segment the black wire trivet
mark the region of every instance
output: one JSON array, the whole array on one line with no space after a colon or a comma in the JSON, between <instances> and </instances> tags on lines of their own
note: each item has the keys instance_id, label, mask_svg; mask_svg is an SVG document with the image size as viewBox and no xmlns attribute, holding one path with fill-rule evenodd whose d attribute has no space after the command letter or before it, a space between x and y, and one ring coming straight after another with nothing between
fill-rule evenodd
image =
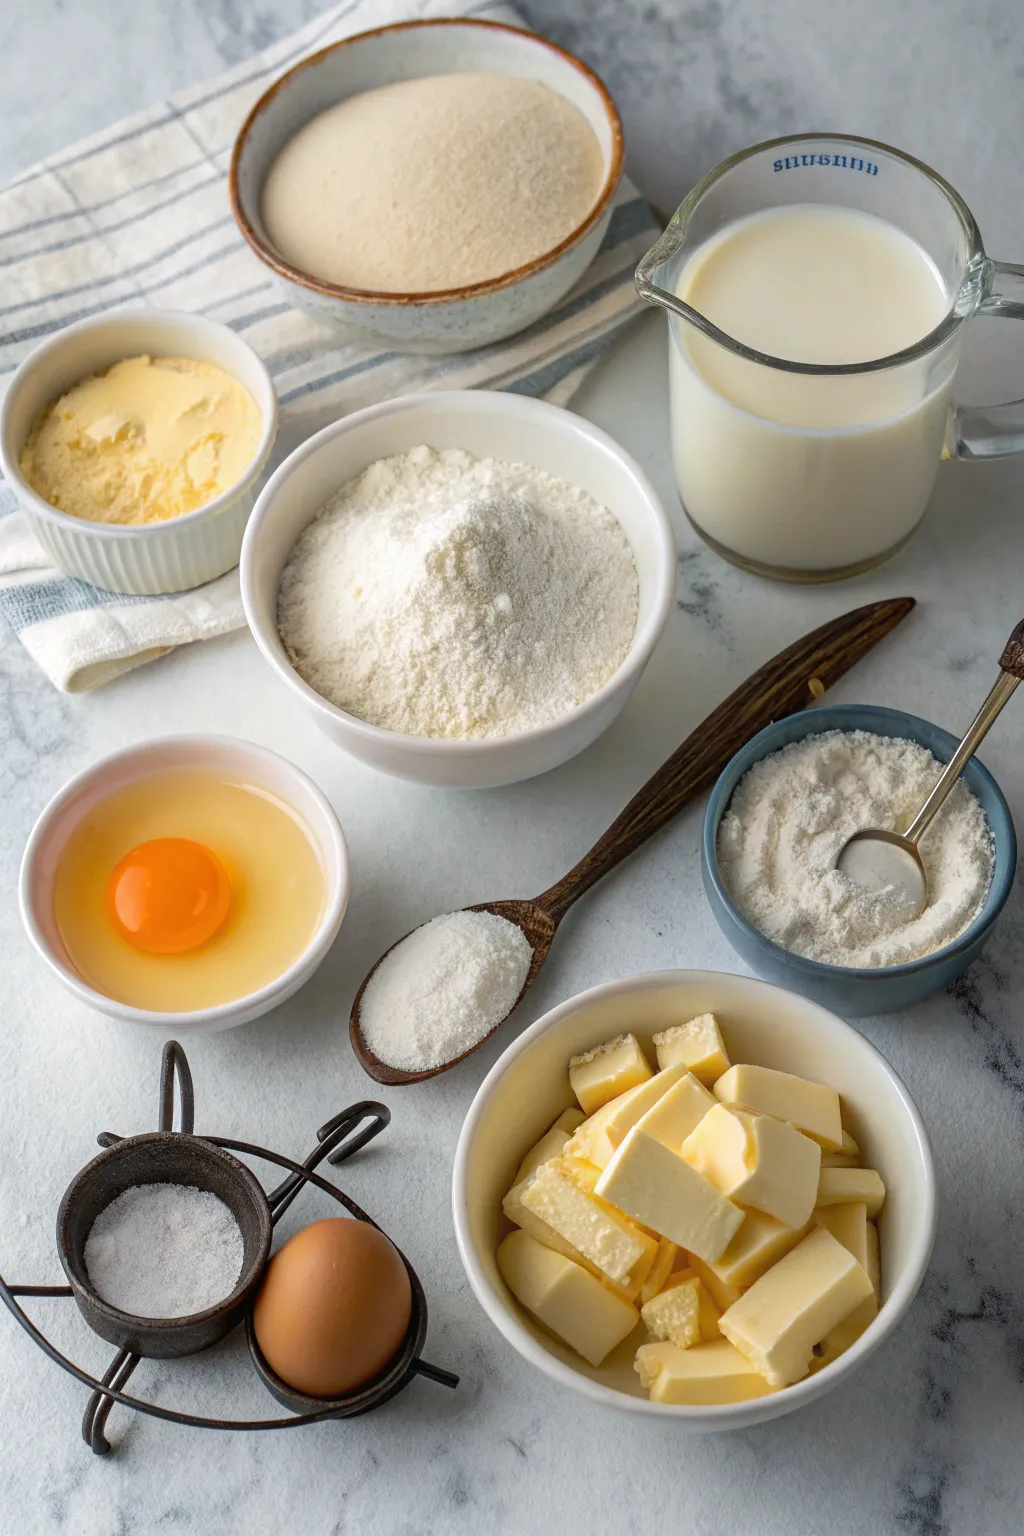
<instances>
[{"instance_id":1,"label":"black wire trivet","mask_svg":"<svg viewBox=\"0 0 1024 1536\"><path fill-rule=\"evenodd\" d=\"M82 1421L82 1436L94 1453L104 1455L113 1449L103 1430L115 1402L155 1418L182 1425L233 1431L257 1431L281 1429L366 1413L396 1395L417 1375L454 1389L460 1377L418 1357L426 1335L427 1311L423 1289L409 1261L402 1254L412 1289L412 1315L408 1331L394 1359L378 1377L349 1394L317 1408L315 1399L303 1398L276 1379L259 1356L251 1328L251 1306L245 1314L250 1351L264 1383L283 1402L303 1408L287 1417L250 1420L212 1418L169 1408L126 1393L123 1389L146 1351L120 1347L101 1381L59 1351L19 1305L18 1297L75 1297L87 1323L91 1321L74 1287L9 1284L0 1275L0 1299L32 1340L50 1359L92 1391ZM343 1205L353 1218L378 1226L349 1196L314 1171L324 1159L337 1167L383 1131L390 1122L390 1110L382 1103L365 1100L346 1109L318 1128L317 1146L303 1164L252 1143L214 1136L194 1137L194 1094L190 1070L182 1046L173 1041L164 1046L161 1070L159 1132L173 1138L188 1137L195 1143L260 1159L289 1171L287 1177L266 1196L272 1225L277 1223L303 1186L310 1183ZM125 1147L144 1138L123 1138L105 1131L96 1138L101 1148ZM181 1126L173 1131L175 1079L178 1086Z\"/></svg>"}]
</instances>

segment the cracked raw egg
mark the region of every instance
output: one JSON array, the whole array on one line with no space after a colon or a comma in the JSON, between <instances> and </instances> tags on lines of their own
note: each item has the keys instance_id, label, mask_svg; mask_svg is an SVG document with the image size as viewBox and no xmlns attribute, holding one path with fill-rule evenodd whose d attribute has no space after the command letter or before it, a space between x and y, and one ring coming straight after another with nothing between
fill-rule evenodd
<instances>
[{"instance_id":1,"label":"cracked raw egg","mask_svg":"<svg viewBox=\"0 0 1024 1536\"><path fill-rule=\"evenodd\" d=\"M309 1396L334 1399L348 1394L377 1376L394 1358L406 1334L411 1317L412 1293L408 1272L397 1249L384 1234L367 1222L344 1217L320 1220L294 1234L271 1259L253 1308L253 1327L257 1343L270 1368L288 1385Z\"/></svg>"},{"instance_id":2,"label":"cracked raw egg","mask_svg":"<svg viewBox=\"0 0 1024 1536\"><path fill-rule=\"evenodd\" d=\"M54 884L54 914L68 956L87 983L116 1000L148 1011L193 1011L247 996L274 980L301 957L320 923L327 889L322 861L309 829L293 809L264 788L200 770L176 769L154 773L125 785L91 808L73 830L60 856Z\"/></svg>"}]
</instances>

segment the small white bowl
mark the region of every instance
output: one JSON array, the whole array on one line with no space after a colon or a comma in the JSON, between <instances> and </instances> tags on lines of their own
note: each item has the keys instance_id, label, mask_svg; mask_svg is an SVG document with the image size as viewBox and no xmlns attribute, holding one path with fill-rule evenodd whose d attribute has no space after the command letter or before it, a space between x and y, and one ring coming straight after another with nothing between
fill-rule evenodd
<instances>
[{"instance_id":1,"label":"small white bowl","mask_svg":"<svg viewBox=\"0 0 1024 1536\"><path fill-rule=\"evenodd\" d=\"M275 276L291 302L322 321L355 333L364 342L405 351L454 352L488 344L523 330L552 308L577 281L598 252L610 218L612 202L622 171L624 149L620 116L603 83L579 59L544 38L501 23L472 19L408 21L358 34L306 58L275 82L253 108L236 139L228 180L237 225L255 254ZM350 288L324 281L290 264L275 249L261 221L260 202L268 170L286 143L313 117L354 94L406 79L465 72L490 72L524 77L547 85L581 111L595 133L603 158L604 178L594 205L582 223L558 246L525 265L484 282L433 293L387 293Z\"/></svg>"},{"instance_id":2,"label":"small white bowl","mask_svg":"<svg viewBox=\"0 0 1024 1536\"><path fill-rule=\"evenodd\" d=\"M276 436L278 410L276 394L269 373L255 352L230 328L208 318L180 312L142 309L116 312L80 321L56 333L28 356L14 374L0 410L0 464L31 523L34 534L59 569L109 591L132 594L165 594L195 588L232 569L238 562L244 528ZM203 507L164 522L140 526L114 526L73 516L50 505L27 482L20 469L20 455L39 411L81 379L123 359L142 355L187 357L215 365L234 377L252 396L263 420L260 439L248 469L232 487Z\"/></svg>"},{"instance_id":3,"label":"small white bowl","mask_svg":"<svg viewBox=\"0 0 1024 1536\"><path fill-rule=\"evenodd\" d=\"M842 1384L890 1337L920 1287L932 1250L936 1225L936 1180L928 1139L919 1112L901 1080L873 1046L846 1023L808 999L754 979L710 972L670 971L631 977L594 988L561 1004L528 1028L495 1063L473 1100L457 1145L453 1176L453 1216L459 1252L473 1290L492 1323L525 1359L555 1381L597 1404L676 1422L680 1428L701 1431L742 1428L792 1412ZM718 1015L733 1061L747 1061L809 1077L839 1089L865 1162L880 1172L887 1192L879 1223L883 1304L875 1321L837 1361L798 1384L754 1401L716 1407L675 1406L650 1402L631 1366L638 1336L632 1335L596 1370L536 1324L512 1296L498 1270L494 1253L508 1224L500 1207L521 1156L571 1101L567 1076L568 1059L629 1028L648 1049L652 1034L708 1010Z\"/></svg>"},{"instance_id":4,"label":"small white bowl","mask_svg":"<svg viewBox=\"0 0 1024 1536\"><path fill-rule=\"evenodd\" d=\"M528 397L492 391L455 391L406 396L356 412L325 428L290 455L270 479L256 505L242 546L241 581L244 610L256 642L278 677L304 702L323 731L349 754L386 773L432 785L465 788L491 787L526 779L560 765L590 745L614 721L635 688L666 623L675 592L675 545L669 522L655 490L636 462L603 431L568 411ZM336 491L382 457L404 453L424 443L435 449L461 448L478 457L530 463L582 488L616 515L631 545L639 577L639 617L631 650L606 684L584 703L549 725L501 737L462 741L402 735L365 722L329 703L301 678L288 657L277 628L277 600L281 574L297 538Z\"/></svg>"},{"instance_id":5,"label":"small white bowl","mask_svg":"<svg viewBox=\"0 0 1024 1536\"><path fill-rule=\"evenodd\" d=\"M191 735L160 738L124 749L98 761L71 779L41 813L25 846L19 880L19 908L28 937L53 974L79 1001L117 1020L148 1026L163 1034L226 1029L252 1021L290 998L317 970L337 936L349 899L350 881L347 848L340 823L327 799L306 774L281 756L258 745L230 737ZM265 788L296 811L315 840L324 867L325 899L321 922L303 954L286 971L258 991L215 1007L185 1012L146 1011L108 997L83 981L64 947L54 915L53 894L57 866L70 835L92 808L121 788L155 772L184 767L205 769Z\"/></svg>"}]
</instances>

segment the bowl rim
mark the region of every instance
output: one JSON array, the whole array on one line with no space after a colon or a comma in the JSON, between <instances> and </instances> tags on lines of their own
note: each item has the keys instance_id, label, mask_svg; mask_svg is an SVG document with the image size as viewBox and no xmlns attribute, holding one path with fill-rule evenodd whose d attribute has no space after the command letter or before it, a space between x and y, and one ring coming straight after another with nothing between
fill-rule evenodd
<instances>
[{"instance_id":1,"label":"bowl rim","mask_svg":"<svg viewBox=\"0 0 1024 1536\"><path fill-rule=\"evenodd\" d=\"M214 518L250 490L265 468L277 436L279 409L277 394L268 367L253 347L229 326L210 317L181 310L119 307L63 326L25 356L15 371L0 406L0 468L22 504L27 503L33 516L88 537L116 541L151 539ZM261 434L254 453L242 475L218 496L191 511L156 523L129 525L103 523L68 513L46 501L29 483L19 468L23 444L9 452L10 420L16 400L28 377L44 359L58 353L78 336L135 320L142 332L153 322L180 326L183 331L204 331L218 336L251 356L264 396L260 399L232 368L223 369L252 397L261 417Z\"/></svg>"},{"instance_id":2,"label":"bowl rim","mask_svg":"<svg viewBox=\"0 0 1024 1536\"><path fill-rule=\"evenodd\" d=\"M284 1002L317 968L333 944L347 908L351 886L350 862L342 825L330 802L308 774L281 754L242 738L208 732L150 737L117 750L89 764L70 778L44 806L33 826L23 852L18 879L18 902L22 923L32 945L56 978L86 1006L121 1021L164 1029L199 1029L252 1019L269 1010L277 998ZM162 749L190 749L201 754L213 746L282 768L285 777L301 784L323 816L339 874L333 886L325 871L324 912L307 946L285 971L252 993L207 1008L185 1011L148 1010L128 1004L99 991L57 957L35 917L33 889L40 849L55 818L88 783L100 780L114 768ZM325 852L324 842L294 806L322 858ZM157 765L141 770L138 779L162 770Z\"/></svg>"},{"instance_id":3,"label":"bowl rim","mask_svg":"<svg viewBox=\"0 0 1024 1536\"><path fill-rule=\"evenodd\" d=\"M262 490L247 524L240 559L240 584L244 615L259 650L281 680L320 714L375 747L458 760L494 757L506 750L550 740L554 734L600 710L626 679L643 671L664 631L675 597L676 547L673 531L660 496L639 463L604 430L575 413L537 398L496 391L471 389L459 391L432 391L403 395L362 408L331 423L306 440L279 465ZM407 735L367 722L331 703L303 679L288 659L275 624L272 635L256 614L256 566L261 528L272 519L274 504L283 485L301 465L336 439L372 419L403 415L413 410L438 404L481 415L523 415L546 418L616 457L637 483L650 517L653 543L661 570L661 591L642 631L639 623L625 657L601 687L568 712L544 724L501 736L461 739Z\"/></svg>"},{"instance_id":4,"label":"bowl rim","mask_svg":"<svg viewBox=\"0 0 1024 1536\"><path fill-rule=\"evenodd\" d=\"M815 978L867 984L912 976L961 955L997 920L1015 881L1017 858L1016 834L1010 808L995 778L976 755L968 760L961 778L970 772L979 775L1004 815L1009 834L1006 850L1006 867L996 880L1000 848L994 828L986 815L995 850L992 880L982 909L962 933L938 949L901 964L873 968L835 965L791 952L762 933L740 911L726 885L718 862L717 839L720 823L743 775L755 764L783 747L771 745L780 731L791 725L794 717L787 716L768 724L735 753L716 781L704 815L701 839L702 867L716 895L744 936L772 959ZM808 725L801 739L832 730L864 729L857 725L829 725L823 717L886 717L894 723L922 727L940 738L951 756L960 739L927 719L889 706L865 704L832 704L802 711L799 718ZM904 730L891 733L924 745L917 737ZM741 774L735 764L749 755Z\"/></svg>"},{"instance_id":5,"label":"bowl rim","mask_svg":"<svg viewBox=\"0 0 1024 1536\"><path fill-rule=\"evenodd\" d=\"M473 1097L457 1142L452 1176L452 1209L457 1248L472 1290L488 1318L523 1357L554 1380L602 1406L678 1421L695 1429L744 1428L791 1412L828 1392L866 1361L895 1330L920 1288L930 1260L937 1228L937 1182L930 1142L920 1111L898 1073L869 1039L829 1009L800 994L755 977L706 970L680 969L638 973L586 989L552 1008L514 1040L491 1067ZM475 1133L492 1096L511 1063L539 1037L598 1000L687 983L703 985L725 982L751 993L774 992L788 999L796 1010L813 1012L824 1031L853 1036L866 1056L895 1089L915 1137L924 1174L920 1229L907 1265L866 1331L830 1365L779 1392L741 1403L701 1406L654 1403L598 1382L559 1360L535 1341L502 1298L495 1295L470 1239L466 1194L469 1158Z\"/></svg>"},{"instance_id":6,"label":"bowl rim","mask_svg":"<svg viewBox=\"0 0 1024 1536\"><path fill-rule=\"evenodd\" d=\"M246 117L233 145L228 177L229 200L237 226L251 249L278 276L322 296L350 303L405 307L448 304L486 296L516 284L554 264L589 233L605 215L621 180L624 162L624 136L621 118L612 96L599 76L574 54L546 38L509 23L468 16L408 20L366 30L334 42L303 59L286 71L261 95ZM239 168L253 125L272 100L305 70L318 66L327 56L369 38L421 29L465 27L509 34L545 49L575 69L595 89L605 113L612 138L610 162L594 204L581 223L553 248L519 267L490 279L444 290L398 292L363 289L332 283L288 262L257 230L245 208L239 185Z\"/></svg>"}]
</instances>

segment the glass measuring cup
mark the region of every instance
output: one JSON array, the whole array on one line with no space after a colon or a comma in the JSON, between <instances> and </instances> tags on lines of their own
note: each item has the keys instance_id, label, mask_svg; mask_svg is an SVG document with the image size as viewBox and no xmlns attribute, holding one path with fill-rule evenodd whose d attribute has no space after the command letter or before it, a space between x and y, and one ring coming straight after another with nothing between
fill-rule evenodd
<instances>
[{"instance_id":1,"label":"glass measuring cup","mask_svg":"<svg viewBox=\"0 0 1024 1536\"><path fill-rule=\"evenodd\" d=\"M973 216L956 191L927 165L884 144L856 137L820 133L775 139L740 152L714 169L693 189L636 272L640 296L669 311L672 448L679 491L686 514L706 542L725 558L765 576L805 582L839 579L881 564L905 542L922 517L942 458L978 459L1024 452L1024 399L993 407L963 407L950 402L965 322L977 313L1024 319L1024 268L989 259ZM693 258L729 225L754 213L791 205L832 205L873 215L911 237L930 259L945 291L949 308L928 335L890 355L855 363L805 363L763 354L722 330L681 297ZM808 262L808 282L829 280Z\"/></svg>"}]
</instances>

